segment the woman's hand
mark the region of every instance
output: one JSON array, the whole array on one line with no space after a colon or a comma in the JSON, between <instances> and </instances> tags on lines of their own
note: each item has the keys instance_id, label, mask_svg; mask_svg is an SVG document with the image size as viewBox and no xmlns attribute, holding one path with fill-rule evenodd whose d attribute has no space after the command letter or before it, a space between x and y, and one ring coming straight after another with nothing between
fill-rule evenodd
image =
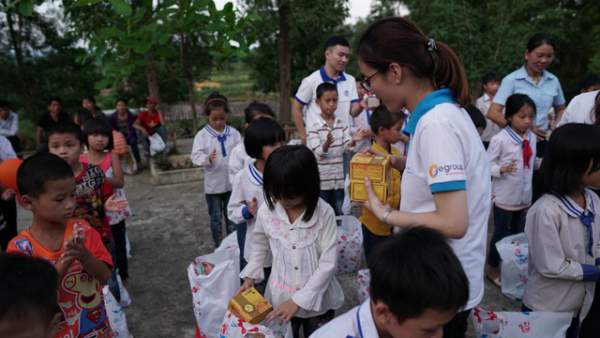
<instances>
[{"instance_id":1,"label":"woman's hand","mask_svg":"<svg viewBox=\"0 0 600 338\"><path fill-rule=\"evenodd\" d=\"M365 186L368 196L368 200L365 202L363 202L363 206L372 212L378 219L382 219L386 209L386 207L379 199L374 192L370 181L366 176L364 182Z\"/></svg>"},{"instance_id":2,"label":"woman's hand","mask_svg":"<svg viewBox=\"0 0 600 338\"><path fill-rule=\"evenodd\" d=\"M291 299L276 307L272 312L267 315L266 320L267 322L271 321L275 319L279 319L283 323L290 321L295 315L298 311L301 308L296 304Z\"/></svg>"}]
</instances>

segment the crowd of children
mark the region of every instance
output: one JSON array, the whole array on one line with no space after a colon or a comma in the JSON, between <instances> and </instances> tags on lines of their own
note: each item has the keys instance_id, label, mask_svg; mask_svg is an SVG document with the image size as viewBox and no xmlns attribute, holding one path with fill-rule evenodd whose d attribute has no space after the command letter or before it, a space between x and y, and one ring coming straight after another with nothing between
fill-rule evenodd
<instances>
[{"instance_id":1,"label":"crowd of children","mask_svg":"<svg viewBox=\"0 0 600 338\"><path fill-rule=\"evenodd\" d=\"M491 72L482 78L483 95L473 104L467 104L460 84L461 68L448 46L430 39L417 46L423 55L436 54L448 62L447 87L421 94L424 83L438 75L425 62L414 67L415 74L403 75L403 65L389 60L385 70L376 68L380 51L371 48L388 35L374 34L379 29L397 33L413 26L402 19L388 19L374 25L361 39L360 65L366 80L359 82L329 63L303 81L297 100L310 110L298 144L286 144L286 134L268 105L253 101L245 110L244 136L228 123L229 99L218 93L209 94L204 103L207 124L195 134L190 160L204 170L204 191L213 243L218 246L225 235L237 230L243 291L258 285L274 308L266 320L290 321L294 337L464 337L468 313L483 297L483 282L477 279L486 264L489 281L501 287L500 257L495 244L509 235L525 232L529 242L529 277L522 303L525 311L571 312L574 318L566 337L593 337L598 331L599 298L600 264L600 222L596 216L600 203L596 188L600 190L600 92L583 90L571 103L546 144L540 140L547 113L527 93L502 91L502 105L495 101L501 78ZM87 99L90 113L71 123L61 110L61 99L53 98L36 134L41 150L23 161L17 172L17 185L20 205L33 214L32 225L11 240L6 249L10 254L0 255L0 336L13 337L26 331L37 337L112 336L101 292L105 283L118 300L120 291L117 274L127 288L128 280L125 221L131 213L123 189L125 182L120 157L112 152L114 131L120 131L137 146L137 135L165 134L163 113L156 109L157 99L147 98L148 112L132 118L125 99L117 101L117 112L109 119L97 116L93 98ZM336 217L348 212L348 159L357 152L389 157L393 163L386 206L373 201L373 192L360 211L364 252L371 275L369 300L334 320L334 314L344 303L344 293L335 275L338 256ZM326 43L326 62L347 61L348 42L336 36ZM492 203L493 231L488 248L487 262L476 254L485 251L487 222L474 230L473 222L487 219ZM539 48L554 47L547 36L536 36L537 42L528 47L528 54ZM398 98L386 90L395 86L422 99ZM425 168L420 158L448 159ZM428 196L419 196L417 181L427 182ZM414 196L400 196L401 188L411 187ZM520 81L513 73L501 82ZM462 217L440 218L449 211ZM459 140L447 135L450 131L464 137ZM502 122L493 114L503 108ZM421 207L423 216L409 219ZM423 38L417 27L409 33ZM0 160L17 156L13 151ZM394 225L403 230L394 235ZM443 202L446 210L435 210ZM382 94L382 104L374 93ZM3 112L2 120L12 116ZM540 155L538 145L546 147Z\"/></svg>"}]
</instances>

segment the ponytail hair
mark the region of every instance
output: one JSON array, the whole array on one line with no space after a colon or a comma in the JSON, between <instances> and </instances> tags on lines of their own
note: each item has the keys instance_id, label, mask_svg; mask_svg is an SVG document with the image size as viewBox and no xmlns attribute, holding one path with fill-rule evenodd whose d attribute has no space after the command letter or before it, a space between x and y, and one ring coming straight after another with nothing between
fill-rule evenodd
<instances>
[{"instance_id":1,"label":"ponytail hair","mask_svg":"<svg viewBox=\"0 0 600 338\"><path fill-rule=\"evenodd\" d=\"M394 17L381 20L374 23L364 32L359 41L358 48L358 55L361 61L381 72L387 72L390 63L397 63L410 69L417 78L429 78L435 89L447 88L452 91L458 103L463 106L471 102L467 80L463 65L452 49L445 43L429 39L417 25L406 19L398 17Z\"/></svg>"}]
</instances>

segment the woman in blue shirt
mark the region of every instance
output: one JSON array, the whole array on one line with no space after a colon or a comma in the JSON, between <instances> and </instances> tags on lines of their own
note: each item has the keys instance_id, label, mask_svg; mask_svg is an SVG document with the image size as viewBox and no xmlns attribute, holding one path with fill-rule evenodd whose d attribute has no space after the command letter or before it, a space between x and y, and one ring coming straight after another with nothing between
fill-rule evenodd
<instances>
[{"instance_id":1,"label":"woman in blue shirt","mask_svg":"<svg viewBox=\"0 0 600 338\"><path fill-rule=\"evenodd\" d=\"M528 95L535 102L537 112L535 124L533 130L538 138L537 152L539 157L543 157L543 147L546 141L546 136L549 129L548 122L548 115L551 109L554 108L556 121L560 121L561 116L565 108L565 100L561 85L557 77L545 69L553 62L556 45L552 37L545 33L537 33L529 39L525 53L525 64L505 77L500 86L487 113L487 117L502 128L507 124L503 114L503 109L507 99L511 95L517 93Z\"/></svg>"}]
</instances>

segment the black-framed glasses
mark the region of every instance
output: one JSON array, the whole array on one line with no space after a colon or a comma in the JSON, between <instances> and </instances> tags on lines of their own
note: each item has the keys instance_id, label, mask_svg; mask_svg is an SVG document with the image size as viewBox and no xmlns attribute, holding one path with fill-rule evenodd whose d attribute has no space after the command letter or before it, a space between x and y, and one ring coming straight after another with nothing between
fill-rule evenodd
<instances>
[{"instance_id":1,"label":"black-framed glasses","mask_svg":"<svg viewBox=\"0 0 600 338\"><path fill-rule=\"evenodd\" d=\"M371 92L372 91L371 80L373 77L379 73L379 70L378 70L373 73L365 78L361 81L361 85L367 92Z\"/></svg>"}]
</instances>

